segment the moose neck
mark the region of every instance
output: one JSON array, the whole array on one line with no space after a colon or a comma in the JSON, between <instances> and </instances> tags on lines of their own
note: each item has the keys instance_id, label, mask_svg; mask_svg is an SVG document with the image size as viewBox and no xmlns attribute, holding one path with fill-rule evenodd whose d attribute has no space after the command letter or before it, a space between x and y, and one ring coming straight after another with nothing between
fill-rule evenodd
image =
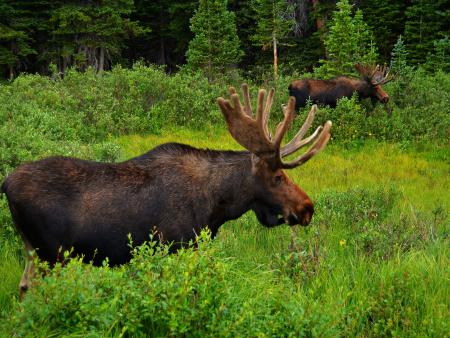
<instances>
[{"instance_id":1,"label":"moose neck","mask_svg":"<svg viewBox=\"0 0 450 338\"><path fill-rule=\"evenodd\" d=\"M364 99L370 97L372 87L369 81L364 79L359 79L358 81L357 79L356 88L357 92L360 99Z\"/></svg>"},{"instance_id":2,"label":"moose neck","mask_svg":"<svg viewBox=\"0 0 450 338\"><path fill-rule=\"evenodd\" d=\"M208 224L214 235L223 223L229 220L236 219L249 210L251 205L255 199L255 185L254 178L252 174L252 163L251 154L247 152L220 152L224 155L209 160L208 184L207 188L210 205L210 217L208 220Z\"/></svg>"}]
</instances>

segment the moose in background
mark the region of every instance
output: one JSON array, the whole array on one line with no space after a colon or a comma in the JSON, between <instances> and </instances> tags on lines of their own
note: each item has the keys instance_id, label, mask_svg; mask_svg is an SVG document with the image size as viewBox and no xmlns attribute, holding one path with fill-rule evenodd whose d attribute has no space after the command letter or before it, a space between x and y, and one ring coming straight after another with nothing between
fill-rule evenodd
<instances>
[{"instance_id":1,"label":"moose in background","mask_svg":"<svg viewBox=\"0 0 450 338\"><path fill-rule=\"evenodd\" d=\"M339 76L328 80L323 80L309 79L293 81L289 86L289 95L295 97L296 101L295 107L297 110L301 107L305 107L309 98L315 104L329 105L335 107L338 99L345 97L350 98L355 91L360 99L371 98L373 102L377 100L385 104L389 101L389 96L382 88L382 86L395 78L385 66L365 66L358 64L354 67L361 76L360 79L343 76Z\"/></svg>"},{"instance_id":2,"label":"moose in background","mask_svg":"<svg viewBox=\"0 0 450 338\"><path fill-rule=\"evenodd\" d=\"M330 138L331 121L317 128L313 134L304 138L313 121L317 106L313 106L303 126L288 144L281 146L281 142L295 115L295 98L291 97L283 111L285 116L272 137L268 127L269 113L273 102L274 90L270 89L265 102L266 90L259 90L255 118L252 111L248 87L244 83L242 88L245 103L242 107L236 89L230 88L231 101L218 97L218 103L232 136L247 151L227 151L205 150L177 143L162 144L144 154L121 163L101 163L66 157L52 157L20 165L7 177L0 190L6 194L14 223L25 244L27 262L19 287L22 297L28 288L35 269L31 253L33 249L41 259L53 264L59 260L61 250L70 250L98 266L107 256L111 265L125 264L131 257L128 237L130 233L134 244L141 245L154 230L158 237L172 244L173 251L193 239L204 228L210 228L213 237L224 222L237 218L252 209L261 223L268 228L285 223L308 225L312 219L314 208L311 199L281 170L294 168L303 164L324 148ZM310 144L310 148L295 159L286 162L283 158Z\"/></svg>"}]
</instances>

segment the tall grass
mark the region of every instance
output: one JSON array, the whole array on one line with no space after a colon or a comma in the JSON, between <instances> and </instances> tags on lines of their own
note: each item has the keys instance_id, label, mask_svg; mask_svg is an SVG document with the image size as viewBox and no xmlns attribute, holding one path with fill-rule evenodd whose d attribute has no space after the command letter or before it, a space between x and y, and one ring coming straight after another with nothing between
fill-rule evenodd
<instances>
[{"instance_id":1,"label":"tall grass","mask_svg":"<svg viewBox=\"0 0 450 338\"><path fill-rule=\"evenodd\" d=\"M224 225L213 242L206 241L202 250L171 256L160 253L151 255L142 248L132 264L118 269L95 268L74 261L64 268L59 268L41 282L21 304L10 303L3 332L26 336L30 330L41 336L53 335L134 336L146 335L279 336L442 336L448 332L448 285L443 278L448 272L448 163L437 159L427 160L409 148L405 150L399 145L373 143L351 150L339 145L332 145L305 166L290 171L289 175L314 199L317 210L311 225L305 229L297 229L293 248L291 229L286 226L270 229L263 228L251 213ZM121 149L121 160L137 155L162 142L175 141L212 148L239 149L238 145L224 132L208 133L183 130L160 136L139 136L121 137L116 140ZM16 260L13 268L6 266L8 278L13 281L5 290L5 299L15 292L20 273Z\"/></svg>"}]
</instances>

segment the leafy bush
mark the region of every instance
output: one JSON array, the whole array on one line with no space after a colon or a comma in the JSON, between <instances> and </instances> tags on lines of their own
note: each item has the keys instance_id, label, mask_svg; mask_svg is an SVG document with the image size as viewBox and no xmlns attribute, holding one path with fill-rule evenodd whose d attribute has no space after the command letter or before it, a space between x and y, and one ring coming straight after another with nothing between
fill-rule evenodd
<instances>
[{"instance_id":1,"label":"leafy bush","mask_svg":"<svg viewBox=\"0 0 450 338\"><path fill-rule=\"evenodd\" d=\"M106 263L100 268L81 263L81 259L71 259L65 266L58 264L32 288L23 302L18 305L19 309L5 325L10 332L19 337L28 336L29 332L39 336L75 334L86 336L179 336L186 335L198 337L213 336L234 336L238 335L253 336L267 335L274 336L297 336L310 332L316 321L324 321L326 317L318 312L307 318L297 299L289 301L275 295L265 299L257 298L246 299L234 294L236 287L232 272L233 264L226 258L222 258L214 252L214 248L210 243L208 234L203 232L198 242L198 249L190 248L181 250L175 255L169 255L167 246L158 246L154 241L133 249L133 258L129 265L112 269Z\"/></svg>"},{"instance_id":2,"label":"leafy bush","mask_svg":"<svg viewBox=\"0 0 450 338\"><path fill-rule=\"evenodd\" d=\"M208 236L204 234L197 251L192 248L179 251L178 255L168 255L168 247L161 247L152 242L134 249L134 257L128 266L112 269L106 263L100 268L81 263L81 259L72 259L64 266L58 263L48 276L38 281L38 285L27 296L25 301L19 305L22 310L18 312L11 327L17 336L25 336L37 328L45 331L38 334L63 334L69 332L76 332L83 335L92 334L102 336L106 333L111 333L131 335L177 336L192 332L196 333L215 332L226 307L222 306L226 290L222 286L227 270L227 266L215 258L209 244Z\"/></svg>"},{"instance_id":3,"label":"leafy bush","mask_svg":"<svg viewBox=\"0 0 450 338\"><path fill-rule=\"evenodd\" d=\"M382 187L374 190L356 188L352 190L340 193L332 192L322 195L316 204L321 211L317 221L326 228L342 224L346 230L347 244L364 255L384 259L388 259L396 253L420 249L431 242L445 239L445 223L447 216L444 209L440 208L433 211L434 216L412 208L407 212L394 212L398 198L399 192L391 188L387 189Z\"/></svg>"}]
</instances>

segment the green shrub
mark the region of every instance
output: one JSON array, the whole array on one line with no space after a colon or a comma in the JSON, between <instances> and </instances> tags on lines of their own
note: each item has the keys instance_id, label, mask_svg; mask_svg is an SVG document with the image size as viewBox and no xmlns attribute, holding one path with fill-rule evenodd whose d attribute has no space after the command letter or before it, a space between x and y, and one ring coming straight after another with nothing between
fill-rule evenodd
<instances>
[{"instance_id":1,"label":"green shrub","mask_svg":"<svg viewBox=\"0 0 450 338\"><path fill-rule=\"evenodd\" d=\"M123 334L127 336L139 336L151 334L153 336L177 336L195 332L197 336L210 332L216 332L218 324L226 308L223 304L227 289L222 287L227 271L227 266L215 258L207 235L203 235L196 251L192 248L179 251L178 255L168 255L168 247L161 247L152 242L134 249L134 257L128 265L112 269L106 263L98 268L88 264L83 264L80 259L72 259L64 266L58 264L52 269L52 273L40 280L19 306L21 310L16 313L11 328L17 336L28 336L29 331L38 335L75 333L85 335L103 336L108 333Z\"/></svg>"}]
</instances>

